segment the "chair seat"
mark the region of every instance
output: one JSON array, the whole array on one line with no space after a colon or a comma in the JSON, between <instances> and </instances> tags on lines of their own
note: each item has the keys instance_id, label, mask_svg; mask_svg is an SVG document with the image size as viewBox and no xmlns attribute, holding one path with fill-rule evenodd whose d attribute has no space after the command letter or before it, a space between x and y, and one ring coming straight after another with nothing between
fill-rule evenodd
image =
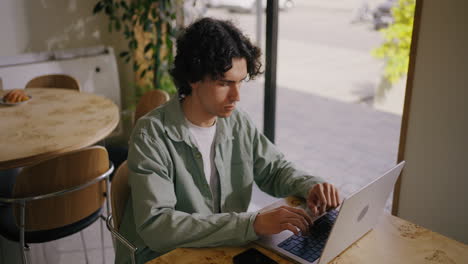
<instances>
[{"instance_id":1,"label":"chair seat","mask_svg":"<svg viewBox=\"0 0 468 264\"><path fill-rule=\"evenodd\" d=\"M58 228L49 230L25 232L25 243L40 243L47 242L59 239L76 233L82 230L87 227L93 223L100 217L102 211L102 207L92 214L81 220L63 227ZM19 242L19 230L15 223L15 220L12 206L6 205L0 205L0 234L9 240L15 242Z\"/></svg>"}]
</instances>

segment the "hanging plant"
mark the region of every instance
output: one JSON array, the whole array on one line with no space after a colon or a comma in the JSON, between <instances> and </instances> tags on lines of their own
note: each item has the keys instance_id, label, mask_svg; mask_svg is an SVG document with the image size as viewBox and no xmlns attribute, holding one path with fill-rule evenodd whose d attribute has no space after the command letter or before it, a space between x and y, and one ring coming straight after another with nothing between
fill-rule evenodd
<instances>
[{"instance_id":1,"label":"hanging plant","mask_svg":"<svg viewBox=\"0 0 468 264\"><path fill-rule=\"evenodd\" d=\"M111 31L123 32L125 38L128 42L128 50L123 51L118 55L127 63L133 62L133 70L136 74L136 79L140 79L136 87L136 96L138 100L146 91L153 89L161 89L174 94L176 90L168 71L174 60L174 44L176 32L176 7L174 2L169 0L120 0L99 0L94 7L93 14L97 14L103 12L109 19L108 30Z\"/></svg>"}]
</instances>

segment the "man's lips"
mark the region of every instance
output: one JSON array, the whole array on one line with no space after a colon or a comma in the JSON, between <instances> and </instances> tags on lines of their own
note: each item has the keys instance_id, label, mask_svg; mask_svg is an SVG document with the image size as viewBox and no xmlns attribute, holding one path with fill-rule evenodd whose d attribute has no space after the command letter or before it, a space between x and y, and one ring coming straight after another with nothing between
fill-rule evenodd
<instances>
[{"instance_id":1,"label":"man's lips","mask_svg":"<svg viewBox=\"0 0 468 264\"><path fill-rule=\"evenodd\" d=\"M225 109L229 110L233 110L235 107L235 105L228 105L224 107Z\"/></svg>"}]
</instances>

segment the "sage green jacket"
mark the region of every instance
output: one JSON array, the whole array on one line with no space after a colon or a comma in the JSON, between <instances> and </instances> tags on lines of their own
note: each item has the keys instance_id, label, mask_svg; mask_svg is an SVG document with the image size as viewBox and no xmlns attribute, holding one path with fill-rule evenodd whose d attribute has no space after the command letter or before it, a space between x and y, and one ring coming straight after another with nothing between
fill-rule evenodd
<instances>
[{"instance_id":1,"label":"sage green jacket","mask_svg":"<svg viewBox=\"0 0 468 264\"><path fill-rule=\"evenodd\" d=\"M285 160L280 152L264 135L260 133L245 113L240 110L234 110L231 116L226 118L218 118L214 142L215 156L215 164L219 177L220 207L221 213L214 213L212 194L204 174L202 157L186 123L179 100L175 97L165 105L150 112L138 121L131 137L128 157L130 196L121 224L120 233L139 248L137 262L142 263L178 247L208 247L241 245L257 239L253 226L257 212L246 212L251 199L252 187L255 181L261 190L276 197L285 197L291 195L306 197L307 192L312 185L323 181L317 177L309 175L295 168L293 164ZM129 263L129 253L121 246L117 246L116 263Z\"/></svg>"}]
</instances>

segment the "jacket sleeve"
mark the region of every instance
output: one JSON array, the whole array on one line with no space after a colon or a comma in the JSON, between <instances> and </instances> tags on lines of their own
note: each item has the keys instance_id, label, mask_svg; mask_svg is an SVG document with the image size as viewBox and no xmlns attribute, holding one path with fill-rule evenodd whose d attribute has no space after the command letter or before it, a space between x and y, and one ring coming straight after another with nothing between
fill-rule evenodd
<instances>
[{"instance_id":1,"label":"jacket sleeve","mask_svg":"<svg viewBox=\"0 0 468 264\"><path fill-rule=\"evenodd\" d=\"M257 213L225 213L208 215L195 213L190 214L174 209L177 202L173 183L174 179L171 167L172 163L168 153L159 139L154 139L142 133L135 133L132 137L128 160L129 172L129 182L132 198L136 231L150 249L159 253L164 253L178 247L209 247L235 245L240 245L256 239L257 236L253 229L253 223Z\"/></svg>"},{"instance_id":2,"label":"jacket sleeve","mask_svg":"<svg viewBox=\"0 0 468 264\"><path fill-rule=\"evenodd\" d=\"M314 184L326 182L322 178L308 174L304 171L300 170L291 162L286 160L283 154L278 150L274 144L270 142L267 138L254 127L252 129L253 144L254 174L255 181L261 190L275 197L285 197L293 195L305 198L306 200L308 191Z\"/></svg>"}]
</instances>

